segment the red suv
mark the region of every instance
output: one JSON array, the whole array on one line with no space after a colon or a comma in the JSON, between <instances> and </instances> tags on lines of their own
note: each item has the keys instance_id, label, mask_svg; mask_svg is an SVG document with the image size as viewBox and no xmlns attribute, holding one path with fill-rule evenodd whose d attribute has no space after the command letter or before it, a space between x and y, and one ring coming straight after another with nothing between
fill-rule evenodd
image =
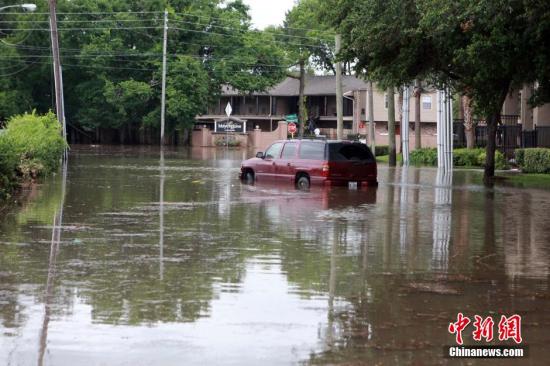
<instances>
[{"instance_id":1,"label":"red suv","mask_svg":"<svg viewBox=\"0 0 550 366\"><path fill-rule=\"evenodd\" d=\"M256 181L278 181L294 183L299 189L307 189L312 184L360 186L365 185L377 185L377 167L375 159L367 145L361 143L348 141L310 140L292 140L276 141L264 152L258 152L255 158L244 161L241 165L241 179L249 183Z\"/></svg>"}]
</instances>

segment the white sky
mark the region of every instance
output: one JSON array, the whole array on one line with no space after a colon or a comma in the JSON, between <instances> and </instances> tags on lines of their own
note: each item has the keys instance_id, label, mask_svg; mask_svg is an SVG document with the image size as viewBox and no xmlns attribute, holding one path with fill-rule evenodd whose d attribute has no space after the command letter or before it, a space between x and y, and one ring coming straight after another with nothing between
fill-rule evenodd
<instances>
[{"instance_id":1,"label":"white sky","mask_svg":"<svg viewBox=\"0 0 550 366\"><path fill-rule=\"evenodd\" d=\"M285 16L285 12L291 9L294 5L294 0L244 0L243 2L249 6L250 10L249 14L251 15L252 21L255 27L262 29L269 25L282 25Z\"/></svg>"}]
</instances>

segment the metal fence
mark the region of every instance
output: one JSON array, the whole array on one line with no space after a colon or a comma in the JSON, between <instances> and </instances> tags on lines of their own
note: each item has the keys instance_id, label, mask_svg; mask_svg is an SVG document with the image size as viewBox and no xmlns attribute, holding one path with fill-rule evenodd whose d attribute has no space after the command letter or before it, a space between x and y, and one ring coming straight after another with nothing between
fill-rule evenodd
<instances>
[{"instance_id":1,"label":"metal fence","mask_svg":"<svg viewBox=\"0 0 550 366\"><path fill-rule=\"evenodd\" d=\"M517 116L512 115L508 116L501 116L502 123L497 127L496 144L497 148L509 158L513 157L514 150L518 148L543 147L550 148L550 126L536 126L534 130L528 131L522 130L522 125L517 123ZM466 135L463 120L455 119L453 125L453 137L454 147L459 148L466 147ZM487 127L484 121L474 121L475 127L475 147L485 147L487 143Z\"/></svg>"}]
</instances>

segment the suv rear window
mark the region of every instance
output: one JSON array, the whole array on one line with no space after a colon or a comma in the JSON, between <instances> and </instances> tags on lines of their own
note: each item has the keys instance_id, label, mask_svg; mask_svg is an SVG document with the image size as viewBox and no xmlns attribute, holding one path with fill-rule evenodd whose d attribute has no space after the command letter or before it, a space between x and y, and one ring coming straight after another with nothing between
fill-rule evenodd
<instances>
[{"instance_id":1,"label":"suv rear window","mask_svg":"<svg viewBox=\"0 0 550 366\"><path fill-rule=\"evenodd\" d=\"M306 142L301 142L300 146L299 159L320 160L325 160L325 148L326 144L323 142Z\"/></svg>"},{"instance_id":2,"label":"suv rear window","mask_svg":"<svg viewBox=\"0 0 550 366\"><path fill-rule=\"evenodd\" d=\"M374 157L367 145L359 143L329 143L329 161L353 161L374 162Z\"/></svg>"}]
</instances>

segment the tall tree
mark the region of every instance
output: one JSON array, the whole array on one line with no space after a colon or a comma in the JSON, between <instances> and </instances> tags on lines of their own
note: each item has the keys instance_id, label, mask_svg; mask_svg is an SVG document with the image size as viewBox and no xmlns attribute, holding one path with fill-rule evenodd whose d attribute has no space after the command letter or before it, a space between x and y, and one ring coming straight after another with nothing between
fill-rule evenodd
<instances>
[{"instance_id":1,"label":"tall tree","mask_svg":"<svg viewBox=\"0 0 550 366\"><path fill-rule=\"evenodd\" d=\"M490 185L494 177L495 163L496 131L500 118L501 107L511 86L537 80L539 86L531 102L535 104L550 100L550 49L547 41L550 37L550 9L547 3L536 0L482 0L474 2L467 0L448 1L444 0L390 0L383 2L375 0L328 0L324 3L329 18L342 30L345 45L357 60L357 65L372 70L378 79L398 85L418 78L430 80L436 86L449 85L457 92L467 95L473 99L475 112L484 116L488 129L488 138L484 181Z\"/></svg>"},{"instance_id":2,"label":"tall tree","mask_svg":"<svg viewBox=\"0 0 550 366\"><path fill-rule=\"evenodd\" d=\"M293 8L287 13L282 27L279 31L280 35L279 39L283 42L289 66L293 66L297 71L289 71L286 76L299 80L299 137L303 136L305 124L309 117L307 109L306 96L304 95L306 80L306 71L312 67L322 68L328 71L335 72L334 65L334 55L332 50L333 40L333 36L329 35L331 29L322 22L320 22L318 17L322 4L321 0L299 0Z\"/></svg>"}]
</instances>

